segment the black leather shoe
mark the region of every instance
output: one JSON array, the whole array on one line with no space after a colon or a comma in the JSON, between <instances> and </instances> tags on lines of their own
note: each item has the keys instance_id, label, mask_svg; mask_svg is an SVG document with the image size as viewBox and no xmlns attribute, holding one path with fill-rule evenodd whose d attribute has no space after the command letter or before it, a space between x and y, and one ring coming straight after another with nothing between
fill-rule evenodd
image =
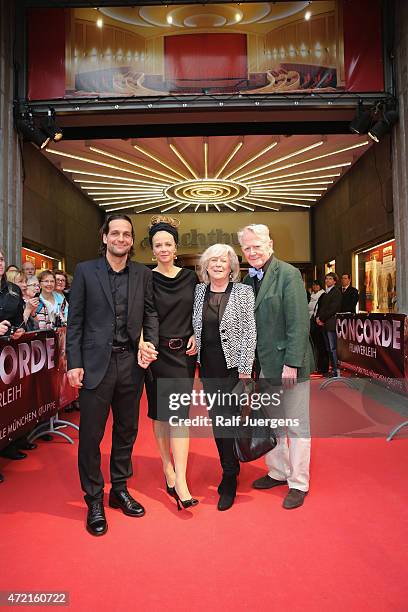
<instances>
[{"instance_id":1,"label":"black leather shoe","mask_svg":"<svg viewBox=\"0 0 408 612\"><path fill-rule=\"evenodd\" d=\"M271 478L268 474L256 480L252 483L253 488L258 489L269 489L274 487L283 485L288 484L286 480L282 481Z\"/></svg>"},{"instance_id":2,"label":"black leather shoe","mask_svg":"<svg viewBox=\"0 0 408 612\"><path fill-rule=\"evenodd\" d=\"M220 511L225 511L232 507L233 504L236 496L229 493L222 493L220 497L217 505L217 509Z\"/></svg>"},{"instance_id":3,"label":"black leather shoe","mask_svg":"<svg viewBox=\"0 0 408 612\"><path fill-rule=\"evenodd\" d=\"M217 507L219 511L224 511L229 509L233 504L235 499L237 486L237 477L234 475L224 475L219 488L221 488L221 493L219 501Z\"/></svg>"},{"instance_id":4,"label":"black leather shoe","mask_svg":"<svg viewBox=\"0 0 408 612\"><path fill-rule=\"evenodd\" d=\"M27 456L26 454L21 452L17 449L16 448L11 446L12 447L7 447L3 449L0 453L0 456L13 460L20 460L26 458Z\"/></svg>"},{"instance_id":5,"label":"black leather shoe","mask_svg":"<svg viewBox=\"0 0 408 612\"><path fill-rule=\"evenodd\" d=\"M175 490L175 486L170 487L167 482L166 476L165 475L165 480L166 490L169 496L174 497L175 497L176 492Z\"/></svg>"},{"instance_id":6,"label":"black leather shoe","mask_svg":"<svg viewBox=\"0 0 408 612\"><path fill-rule=\"evenodd\" d=\"M145 515L145 510L143 506L132 497L126 489L120 491L116 491L112 489L109 495L109 506L113 508L120 508L125 515L135 517L141 517Z\"/></svg>"},{"instance_id":7,"label":"black leather shoe","mask_svg":"<svg viewBox=\"0 0 408 612\"><path fill-rule=\"evenodd\" d=\"M186 500L181 500L176 490L174 498L176 500L178 512L179 511L183 508L188 509L195 506L199 503L199 500L195 498L191 498Z\"/></svg>"},{"instance_id":8,"label":"black leather shoe","mask_svg":"<svg viewBox=\"0 0 408 612\"><path fill-rule=\"evenodd\" d=\"M299 507L303 505L304 499L307 493L293 488L291 488L285 498L282 505L286 509L293 509Z\"/></svg>"},{"instance_id":9,"label":"black leather shoe","mask_svg":"<svg viewBox=\"0 0 408 612\"><path fill-rule=\"evenodd\" d=\"M91 503L88 508L87 520L86 525L87 530L91 535L98 536L104 535L107 531L108 527L105 515L103 503L102 501L97 501Z\"/></svg>"}]
</instances>

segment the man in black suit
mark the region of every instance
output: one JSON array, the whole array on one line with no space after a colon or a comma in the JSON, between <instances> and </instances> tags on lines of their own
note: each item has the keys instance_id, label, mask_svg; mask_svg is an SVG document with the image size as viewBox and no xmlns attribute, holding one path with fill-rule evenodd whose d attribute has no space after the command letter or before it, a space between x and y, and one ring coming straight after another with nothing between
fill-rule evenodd
<instances>
[{"instance_id":1,"label":"man in black suit","mask_svg":"<svg viewBox=\"0 0 408 612\"><path fill-rule=\"evenodd\" d=\"M316 317L316 322L323 330L326 347L332 366L331 376L335 377L338 376L337 363L337 343L335 327L336 321L336 313L341 311L341 305L342 295L337 286L338 278L337 274L330 272L325 276L326 291L321 296L318 303L318 307Z\"/></svg>"},{"instance_id":2,"label":"man in black suit","mask_svg":"<svg viewBox=\"0 0 408 612\"><path fill-rule=\"evenodd\" d=\"M351 275L348 273L343 273L341 278L342 292L341 312L348 312L355 313L356 309L359 299L359 294L357 289L351 286Z\"/></svg>"},{"instance_id":3,"label":"man in black suit","mask_svg":"<svg viewBox=\"0 0 408 612\"><path fill-rule=\"evenodd\" d=\"M76 268L70 296L66 349L68 364L68 377L71 385L80 388L80 421L78 461L81 484L88 507L87 530L93 535L103 535L107 529L103 503L104 483L101 467L100 443L103 437L110 407L113 415L112 445L110 461L111 489L109 497L109 506L121 509L127 516L138 517L145 515L145 510L127 491L127 480L132 474L131 454L137 433L140 396L143 388L144 371L137 363L136 355L143 326L145 359L152 361L157 355L155 348L158 344L158 318L154 304L151 272L146 266L129 260L133 252L134 232L130 217L116 213L107 218L101 229L101 258L80 263Z\"/></svg>"}]
</instances>

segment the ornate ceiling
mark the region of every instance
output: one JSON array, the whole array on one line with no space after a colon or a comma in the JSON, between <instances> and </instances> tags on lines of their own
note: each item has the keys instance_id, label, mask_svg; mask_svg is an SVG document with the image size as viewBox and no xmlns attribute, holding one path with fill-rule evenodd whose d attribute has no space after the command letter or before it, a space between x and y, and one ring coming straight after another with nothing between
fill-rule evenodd
<instances>
[{"instance_id":1,"label":"ornate ceiling","mask_svg":"<svg viewBox=\"0 0 408 612\"><path fill-rule=\"evenodd\" d=\"M238 24L268 23L286 18L302 11L309 5L308 1L278 3L264 2L247 4L243 3L166 6L118 7L108 7L100 8L100 12L118 21L143 28L167 28L171 26L177 28L213 28L229 26Z\"/></svg>"},{"instance_id":2,"label":"ornate ceiling","mask_svg":"<svg viewBox=\"0 0 408 612\"><path fill-rule=\"evenodd\" d=\"M134 141L112 140L87 142L81 141L62 141L46 148L47 157L56 165L99 206L108 213L117 210L139 213L147 211L162 212L206 212L265 211L307 209L315 205L333 185L371 145L365 136L350 135L324 136L284 136L208 137L139 139Z\"/></svg>"},{"instance_id":3,"label":"ornate ceiling","mask_svg":"<svg viewBox=\"0 0 408 612\"><path fill-rule=\"evenodd\" d=\"M182 5L172 5L142 6L100 7L96 10L91 8L75 8L75 17L92 21L101 18L104 22L133 31L144 37L150 37L189 32L200 30L227 29L264 34L295 19L303 19L306 10L311 10L313 15L334 11L334 0L314 0L312 5L306 0L282 2L264 2L208 4L191 3Z\"/></svg>"}]
</instances>

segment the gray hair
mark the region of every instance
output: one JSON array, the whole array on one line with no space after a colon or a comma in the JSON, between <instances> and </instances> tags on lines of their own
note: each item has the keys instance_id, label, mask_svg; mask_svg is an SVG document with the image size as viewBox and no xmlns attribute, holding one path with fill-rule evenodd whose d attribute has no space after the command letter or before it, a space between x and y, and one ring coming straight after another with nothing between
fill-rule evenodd
<instances>
[{"instance_id":1,"label":"gray hair","mask_svg":"<svg viewBox=\"0 0 408 612\"><path fill-rule=\"evenodd\" d=\"M206 284L210 284L210 281L207 270L210 258L221 256L226 253L228 256L231 269L232 282L239 282L241 277L239 260L234 250L230 245L218 243L210 246L201 254L198 266L198 272L200 280Z\"/></svg>"},{"instance_id":2,"label":"gray hair","mask_svg":"<svg viewBox=\"0 0 408 612\"><path fill-rule=\"evenodd\" d=\"M257 236L261 241L265 243L270 241L271 239L269 232L269 228L263 224L251 224L246 226L237 232L238 239L242 247L242 239L245 232L251 232Z\"/></svg>"},{"instance_id":3,"label":"gray hair","mask_svg":"<svg viewBox=\"0 0 408 612\"><path fill-rule=\"evenodd\" d=\"M28 287L35 284L39 286L39 281L36 275L32 275L34 276L30 276L27 280L27 285Z\"/></svg>"}]
</instances>

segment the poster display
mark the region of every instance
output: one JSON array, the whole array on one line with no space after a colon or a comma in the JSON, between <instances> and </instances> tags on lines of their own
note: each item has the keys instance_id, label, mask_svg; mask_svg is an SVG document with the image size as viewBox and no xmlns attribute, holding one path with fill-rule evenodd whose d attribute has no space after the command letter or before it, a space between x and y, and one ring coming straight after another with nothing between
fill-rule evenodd
<instances>
[{"instance_id":1,"label":"poster display","mask_svg":"<svg viewBox=\"0 0 408 612\"><path fill-rule=\"evenodd\" d=\"M30 100L63 98L128 97L211 94L270 95L285 93L327 93L340 91L379 92L384 91L380 0L361 0L357 3L346 0L316 0L311 5L308 1L170 5L58 9L32 8L28 14L28 87ZM366 26L361 30L362 19Z\"/></svg>"},{"instance_id":2,"label":"poster display","mask_svg":"<svg viewBox=\"0 0 408 612\"><path fill-rule=\"evenodd\" d=\"M360 292L360 310L374 313L378 312L382 313L395 312L397 303L396 286L396 250L395 240L391 240L387 242L358 254L359 286L362 290Z\"/></svg>"}]
</instances>

